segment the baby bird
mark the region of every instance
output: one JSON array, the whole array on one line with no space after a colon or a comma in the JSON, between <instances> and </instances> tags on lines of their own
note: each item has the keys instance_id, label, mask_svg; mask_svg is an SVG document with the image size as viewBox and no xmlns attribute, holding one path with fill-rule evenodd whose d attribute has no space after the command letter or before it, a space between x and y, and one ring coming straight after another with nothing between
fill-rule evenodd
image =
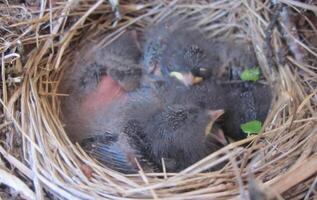
<instances>
[{"instance_id":1,"label":"baby bird","mask_svg":"<svg viewBox=\"0 0 317 200\"><path fill-rule=\"evenodd\" d=\"M98 105L93 111L80 114L85 115L89 112L89 117L84 118L76 111L70 110L71 114L67 114L66 127L67 133L73 142L80 142L81 145L86 152L111 169L124 173L136 173L138 169L136 161L137 159L146 171L150 171L155 168L144 157L143 159L144 150L140 151L141 148L147 148L146 142L144 142L142 137L143 131L143 125L145 120L160 109L160 103L154 90L144 87L142 87L132 92L125 93L109 106Z\"/></svg>"},{"instance_id":2,"label":"baby bird","mask_svg":"<svg viewBox=\"0 0 317 200\"><path fill-rule=\"evenodd\" d=\"M63 113L62 119L66 124L66 130L71 134L69 138L77 138L79 133L84 132L87 119L93 116L96 111L102 107L107 107L119 99L128 91L134 90L139 86L142 75L142 69L139 65L140 53L135 36L131 31L126 32L108 46L104 47L97 47L93 42L88 45L83 47L75 57L73 65L66 70L59 87L59 92L70 95L62 98L61 105ZM78 122L82 127L76 126Z\"/></svg>"},{"instance_id":3,"label":"baby bird","mask_svg":"<svg viewBox=\"0 0 317 200\"><path fill-rule=\"evenodd\" d=\"M162 75L167 77L173 72L177 72L182 73L186 85L192 84L195 76L200 76L204 77L209 76L214 73L219 64L219 59L217 55L210 52L210 44L204 40L205 36L196 29L189 29L188 22L172 20L167 20L153 27L148 31L144 47L144 56L143 62L145 67L145 71L158 75Z\"/></svg>"},{"instance_id":4,"label":"baby bird","mask_svg":"<svg viewBox=\"0 0 317 200\"><path fill-rule=\"evenodd\" d=\"M141 57L141 53L138 45L136 31L127 31L117 39L108 46L97 49L92 52L94 55L93 59L96 65L100 67L100 72L108 75L120 85L124 90L129 91L136 89L139 85L142 75L142 67L138 64Z\"/></svg>"},{"instance_id":5,"label":"baby bird","mask_svg":"<svg viewBox=\"0 0 317 200\"><path fill-rule=\"evenodd\" d=\"M246 87L244 83L227 83L225 84L211 78L201 83L189 88L179 85L183 85L175 80L174 87L178 87L178 90L183 87L184 92L175 93L167 95L165 95L174 100L170 100L170 101L195 104L207 109L223 109L225 112L219 123L226 136L228 136L235 140L245 139L247 135L240 129L240 125L249 121L254 120L264 121L270 108L272 96L272 91L270 87L264 84L256 83L251 84Z\"/></svg>"},{"instance_id":6,"label":"baby bird","mask_svg":"<svg viewBox=\"0 0 317 200\"><path fill-rule=\"evenodd\" d=\"M227 92L227 101L226 114L224 117L223 125L222 127L225 133L234 140L238 140L243 139L247 137L246 133L242 132L240 126L245 123L253 120L257 120L263 123L266 118L270 108L272 100L272 96L273 92L270 86L258 83L251 84L246 87L244 83L236 83L224 86Z\"/></svg>"},{"instance_id":7,"label":"baby bird","mask_svg":"<svg viewBox=\"0 0 317 200\"><path fill-rule=\"evenodd\" d=\"M210 111L191 104L170 104L164 99L165 95L151 87L139 89L129 93L122 99L107 109L100 109L95 117L90 119L88 129L86 129L86 137L81 139L81 143L84 150L93 157L111 169L125 173L134 173L138 171L137 160L145 171L162 171L162 157L165 161L166 169L170 172L180 171L202 158L225 145L226 141L221 130L216 124L216 120L222 115L223 110L216 110Z\"/></svg>"},{"instance_id":8,"label":"baby bird","mask_svg":"<svg viewBox=\"0 0 317 200\"><path fill-rule=\"evenodd\" d=\"M216 124L216 120L223 114L223 110L207 110L195 105L187 105L177 104L165 107L162 111L152 116L146 124L144 129L146 134L144 138L149 145L150 154L149 156L154 163L159 166L162 166L162 160L163 158L167 172L177 172L182 170L198 161L227 144L222 131Z\"/></svg>"},{"instance_id":9,"label":"baby bird","mask_svg":"<svg viewBox=\"0 0 317 200\"><path fill-rule=\"evenodd\" d=\"M236 140L245 138L247 135L240 130L240 125L249 121L254 120L264 121L270 106L272 96L270 87L256 83L239 83L229 82L232 80L240 80L240 75L245 68L249 68L257 66L257 61L256 56L252 47L247 41L240 39L207 39L198 29L188 28L194 25L183 21L179 22L172 18L154 26L150 31L145 42L144 63L145 71L165 78L173 76L174 80L169 80L176 85L175 80L181 82L188 88L187 92L166 95L175 100L175 103L180 102L194 103L196 105L204 106L208 109L222 108L226 111L222 119L222 128L226 135ZM196 76L202 77L207 80L193 87L187 87L197 82ZM222 82L227 82L227 84L219 84Z\"/></svg>"},{"instance_id":10,"label":"baby bird","mask_svg":"<svg viewBox=\"0 0 317 200\"><path fill-rule=\"evenodd\" d=\"M227 80L232 79L237 80L242 70L246 68L255 67L257 64L256 56L249 43L243 40L235 40L231 38L221 39L209 39L197 29L188 27L194 27L193 23L181 21L177 21L172 18L154 26L148 31L144 47L144 56L143 60L145 69L148 73L154 73L158 75L169 76L177 76L176 72L182 75L181 81L186 85L191 85L201 80L194 77L198 77L207 78L211 76L216 77L221 77Z\"/></svg>"},{"instance_id":11,"label":"baby bird","mask_svg":"<svg viewBox=\"0 0 317 200\"><path fill-rule=\"evenodd\" d=\"M116 81L117 81L120 86L127 91L131 91L136 89L139 85L142 77L142 67L138 64L141 57L141 53L139 47L137 39L136 31L130 31L125 33L111 44L111 47L108 48L108 52L106 51L100 51L96 54L97 60L100 65L104 65L107 69L107 74L112 77ZM106 64L108 60L109 64Z\"/></svg>"},{"instance_id":12,"label":"baby bird","mask_svg":"<svg viewBox=\"0 0 317 200\"><path fill-rule=\"evenodd\" d=\"M97 43L93 41L83 47L75 57L74 60L73 66L67 70L67 75L64 76L68 84L71 85L70 89L73 90L74 88L79 89L79 92L84 92L81 94L86 94L86 91L91 91L91 89L96 87L96 86L103 76L108 76L116 82L120 87L126 91L130 91L136 89L140 82L142 75L142 67L138 64L141 54L138 46L136 33L132 31L127 31L110 44L104 47L98 47Z\"/></svg>"}]
</instances>

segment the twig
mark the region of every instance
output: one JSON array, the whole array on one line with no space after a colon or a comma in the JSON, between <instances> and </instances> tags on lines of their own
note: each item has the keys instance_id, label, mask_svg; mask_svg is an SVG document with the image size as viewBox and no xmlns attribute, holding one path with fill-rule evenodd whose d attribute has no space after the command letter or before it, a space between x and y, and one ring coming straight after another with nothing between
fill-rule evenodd
<instances>
[{"instance_id":1,"label":"twig","mask_svg":"<svg viewBox=\"0 0 317 200\"><path fill-rule=\"evenodd\" d=\"M306 195L305 196L304 200L308 200L310 196L310 194L314 191L314 187L315 189L317 185L317 174L313 182Z\"/></svg>"},{"instance_id":2,"label":"twig","mask_svg":"<svg viewBox=\"0 0 317 200\"><path fill-rule=\"evenodd\" d=\"M1 168L0 169L0 182L14 189L28 199L35 199L35 195L33 191L23 182L17 177L11 174L5 170Z\"/></svg>"},{"instance_id":3,"label":"twig","mask_svg":"<svg viewBox=\"0 0 317 200\"><path fill-rule=\"evenodd\" d=\"M149 182L148 178L147 178L145 173L137 159L135 157L135 161L139 169L139 173L141 177L146 184L149 184ZM154 190L154 189L151 188L150 191L154 199L158 199L158 197Z\"/></svg>"},{"instance_id":4,"label":"twig","mask_svg":"<svg viewBox=\"0 0 317 200\"><path fill-rule=\"evenodd\" d=\"M267 192L269 199L274 197L275 194L281 194L286 191L290 188L294 186L313 175L317 173L317 155L314 155L309 158L303 161L300 165L293 169L280 176L276 177L273 179L265 183L265 184L270 191L275 191L273 192Z\"/></svg>"},{"instance_id":5,"label":"twig","mask_svg":"<svg viewBox=\"0 0 317 200\"><path fill-rule=\"evenodd\" d=\"M249 199L245 192L245 191L243 187L243 182L241 176L239 172L239 168L238 167L237 162L230 152L228 150L229 159L231 163L233 170L234 173L236 177L237 181L237 183L239 186L240 195L241 199Z\"/></svg>"},{"instance_id":6,"label":"twig","mask_svg":"<svg viewBox=\"0 0 317 200\"><path fill-rule=\"evenodd\" d=\"M273 15L270 22L265 31L265 36L264 41L265 39L264 48L269 68L272 73L273 65L274 67L273 58L273 52L271 44L271 37L274 29L278 21L278 18L282 9L283 5L281 3L277 3L279 4L276 4L273 10Z\"/></svg>"},{"instance_id":7,"label":"twig","mask_svg":"<svg viewBox=\"0 0 317 200\"><path fill-rule=\"evenodd\" d=\"M4 122L4 123L0 125L0 130L12 124L12 122L8 121L10 122Z\"/></svg>"},{"instance_id":8,"label":"twig","mask_svg":"<svg viewBox=\"0 0 317 200\"><path fill-rule=\"evenodd\" d=\"M305 9L310 10L314 12L317 12L317 6L311 5L310 3L310 5L305 3L299 2L301 1L291 0L278 0L286 4L294 6Z\"/></svg>"},{"instance_id":9,"label":"twig","mask_svg":"<svg viewBox=\"0 0 317 200\"><path fill-rule=\"evenodd\" d=\"M294 56L296 61L300 63L303 63L303 57L302 49L294 39L295 37L298 41L299 39L299 37L297 29L293 22L292 23L291 17L289 14L289 8L287 7L283 7L281 11L280 18L280 23L282 27L282 32L290 51Z\"/></svg>"},{"instance_id":10,"label":"twig","mask_svg":"<svg viewBox=\"0 0 317 200\"><path fill-rule=\"evenodd\" d=\"M251 171L248 177L248 186L249 198L252 200L266 200L266 195L262 190L256 181Z\"/></svg>"}]
</instances>

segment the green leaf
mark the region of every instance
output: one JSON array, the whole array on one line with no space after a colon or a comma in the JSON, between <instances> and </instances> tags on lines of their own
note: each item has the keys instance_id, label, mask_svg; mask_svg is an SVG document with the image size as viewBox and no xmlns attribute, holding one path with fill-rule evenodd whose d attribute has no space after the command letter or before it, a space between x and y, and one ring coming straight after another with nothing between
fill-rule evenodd
<instances>
[{"instance_id":1,"label":"green leaf","mask_svg":"<svg viewBox=\"0 0 317 200\"><path fill-rule=\"evenodd\" d=\"M246 123L240 125L240 127L242 130L244 132L248 134L248 136L252 134L258 134L260 131L262 127L262 123L260 121L254 120L252 121L250 121Z\"/></svg>"},{"instance_id":2,"label":"green leaf","mask_svg":"<svg viewBox=\"0 0 317 200\"><path fill-rule=\"evenodd\" d=\"M246 81L255 81L259 80L260 76L260 71L259 67L255 67L253 68L249 68L244 70L240 75L241 80Z\"/></svg>"}]
</instances>

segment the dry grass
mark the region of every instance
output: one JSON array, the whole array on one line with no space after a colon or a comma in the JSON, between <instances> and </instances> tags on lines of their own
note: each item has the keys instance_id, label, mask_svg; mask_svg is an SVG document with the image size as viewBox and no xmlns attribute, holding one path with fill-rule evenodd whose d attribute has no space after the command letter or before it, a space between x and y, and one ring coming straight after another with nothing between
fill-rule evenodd
<instances>
[{"instance_id":1,"label":"dry grass","mask_svg":"<svg viewBox=\"0 0 317 200\"><path fill-rule=\"evenodd\" d=\"M120 2L121 21L115 20L111 5L107 5L104 0L71 1L55 0L42 0L39 7L26 7L22 5L14 5L2 0L0 6L0 40L2 93L1 138L0 152L1 156L0 169L0 182L20 193L22 197L29 199L42 199L46 196L70 199L174 199L248 199L248 180L252 179L252 183L270 198L309 199L316 195L317 155L317 106L316 86L317 80L317 49L304 33L309 33L317 37L316 25L303 15L304 25L297 32L290 17L289 7L302 14L312 11L316 17L317 6L292 0L282 0L284 6L279 11L282 17L277 19L277 26L273 26L275 12L269 1L252 0L222 0L207 4L205 0L187 1L149 1L141 0L138 4L131 0ZM139 174L126 176L101 166L90 158L78 147L68 140L59 117L59 94L55 93L63 70L67 68L67 61L75 52L73 45L79 42L86 42L101 34L107 35L99 44L104 45L129 26L141 31L149 24L159 21L169 14L184 15L193 15L197 21L197 25L211 37L246 37L253 43L261 68L269 83L273 85L277 94L261 135L233 143L214 153L178 174L145 174L141 169ZM225 160L230 161L222 170L206 173L201 172ZM249 146L243 145L252 141ZM274 27L270 31L267 27Z\"/></svg>"}]
</instances>

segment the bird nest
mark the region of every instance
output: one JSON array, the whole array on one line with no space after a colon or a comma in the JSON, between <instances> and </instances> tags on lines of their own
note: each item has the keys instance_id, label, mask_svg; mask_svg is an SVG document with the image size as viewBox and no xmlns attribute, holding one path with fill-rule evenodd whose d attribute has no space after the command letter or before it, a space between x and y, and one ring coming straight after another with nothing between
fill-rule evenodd
<instances>
[{"instance_id":1,"label":"bird nest","mask_svg":"<svg viewBox=\"0 0 317 200\"><path fill-rule=\"evenodd\" d=\"M2 1L0 5L0 27L1 77L2 84L1 97L1 142L0 149L1 159L0 176L2 197L34 199L52 198L71 199L202 199L257 199L262 198L311 199L316 194L317 152L316 118L317 106L316 86L317 80L317 19L317 6L311 1L280 0L282 1L224 0L207 2L203 0L189 1L110 1L98 0L76 1L53 0L31 1ZM87 155L78 144L73 144L68 138L64 130L64 126L60 119L59 97L63 95L58 93L57 89L64 70L68 67L67 63L76 52L74 46L78 43L86 43L97 36L105 35L100 43L105 45L129 27L142 32L149 25L160 21L170 14L177 15L192 15L197 21L197 26L210 37L229 37L245 38L252 43L261 69L267 81L273 86L275 93L271 108L260 134L230 144L184 170L178 173L146 173L140 168L138 174L125 175L106 168ZM209 172L204 171L224 161L227 163L221 170Z\"/></svg>"}]
</instances>

